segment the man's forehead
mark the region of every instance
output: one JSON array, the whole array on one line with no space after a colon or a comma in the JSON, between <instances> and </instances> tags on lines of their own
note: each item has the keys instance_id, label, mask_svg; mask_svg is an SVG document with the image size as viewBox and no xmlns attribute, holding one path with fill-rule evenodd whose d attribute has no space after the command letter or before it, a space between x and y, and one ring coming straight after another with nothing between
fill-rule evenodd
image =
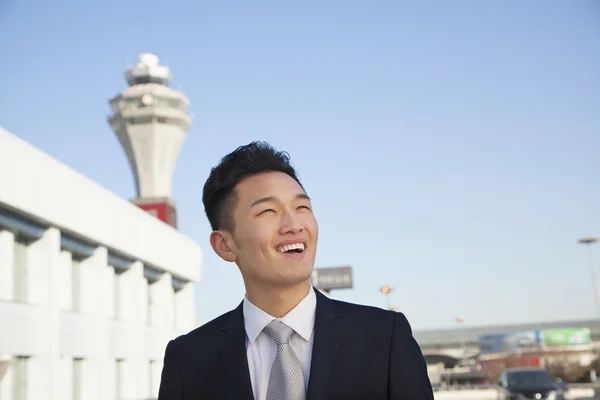
<instances>
[{"instance_id":1,"label":"man's forehead","mask_svg":"<svg viewBox=\"0 0 600 400\"><path fill-rule=\"evenodd\" d=\"M291 194L292 196L304 191L296 180L285 173L277 172L271 172L253 175L246 178L239 182L235 189L237 196L254 198L250 201L253 201L257 198L276 196L282 197Z\"/></svg>"},{"instance_id":2,"label":"man's forehead","mask_svg":"<svg viewBox=\"0 0 600 400\"><path fill-rule=\"evenodd\" d=\"M250 207L253 207L262 203L282 201L296 200L301 199L306 200L310 200L310 198L305 192L300 192L295 195L283 197L273 196L260 197L256 199L251 202Z\"/></svg>"}]
</instances>

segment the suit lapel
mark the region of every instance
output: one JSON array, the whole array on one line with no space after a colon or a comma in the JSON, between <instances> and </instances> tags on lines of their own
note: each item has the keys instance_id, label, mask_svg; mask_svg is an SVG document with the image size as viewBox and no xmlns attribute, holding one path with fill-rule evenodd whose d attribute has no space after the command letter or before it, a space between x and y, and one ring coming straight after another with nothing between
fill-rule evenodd
<instances>
[{"instance_id":1,"label":"suit lapel","mask_svg":"<svg viewBox=\"0 0 600 400\"><path fill-rule=\"evenodd\" d=\"M219 352L226 371L230 389L235 400L254 400L249 371L245 343L246 339L242 306L243 303L235 309L222 327L222 339L219 345Z\"/></svg>"},{"instance_id":2,"label":"suit lapel","mask_svg":"<svg viewBox=\"0 0 600 400\"><path fill-rule=\"evenodd\" d=\"M314 337L311 366L307 394L307 400L319 400L323 399L323 394L335 356L339 346L341 331L339 321L337 321L339 314L334 302L326 296L315 290L317 295L317 301L314 331Z\"/></svg>"}]
</instances>

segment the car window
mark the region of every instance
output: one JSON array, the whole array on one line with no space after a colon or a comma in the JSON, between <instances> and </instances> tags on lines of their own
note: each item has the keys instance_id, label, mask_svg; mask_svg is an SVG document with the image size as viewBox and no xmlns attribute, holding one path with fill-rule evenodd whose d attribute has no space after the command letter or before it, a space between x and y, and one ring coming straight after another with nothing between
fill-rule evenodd
<instances>
[{"instance_id":1,"label":"car window","mask_svg":"<svg viewBox=\"0 0 600 400\"><path fill-rule=\"evenodd\" d=\"M544 371L521 371L508 374L508 384L511 386L524 386L544 384L550 384L555 382L548 373Z\"/></svg>"}]
</instances>

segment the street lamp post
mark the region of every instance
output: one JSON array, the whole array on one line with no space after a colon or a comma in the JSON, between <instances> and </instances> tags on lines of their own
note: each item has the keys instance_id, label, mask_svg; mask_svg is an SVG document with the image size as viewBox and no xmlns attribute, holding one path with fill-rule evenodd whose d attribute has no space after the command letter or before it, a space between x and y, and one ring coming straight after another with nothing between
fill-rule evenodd
<instances>
[{"instance_id":1,"label":"street lamp post","mask_svg":"<svg viewBox=\"0 0 600 400\"><path fill-rule=\"evenodd\" d=\"M392 287L388 286L384 286L380 288L380 291L384 294L386 309L388 310L392 309L391 308L389 297L389 294L394 290Z\"/></svg>"},{"instance_id":2,"label":"street lamp post","mask_svg":"<svg viewBox=\"0 0 600 400\"><path fill-rule=\"evenodd\" d=\"M597 317L600 323L600 291L598 285L595 268L595 264L593 254L592 245L598 242L598 239L593 237L586 238L579 239L579 243L588 246L588 261L590 272L592 282L594 291L596 307Z\"/></svg>"}]
</instances>

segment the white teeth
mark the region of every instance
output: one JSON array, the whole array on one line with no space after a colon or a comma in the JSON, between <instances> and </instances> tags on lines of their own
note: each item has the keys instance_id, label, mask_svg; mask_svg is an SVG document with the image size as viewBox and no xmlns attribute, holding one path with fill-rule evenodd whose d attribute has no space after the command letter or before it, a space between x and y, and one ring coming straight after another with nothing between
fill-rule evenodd
<instances>
[{"instance_id":1,"label":"white teeth","mask_svg":"<svg viewBox=\"0 0 600 400\"><path fill-rule=\"evenodd\" d=\"M295 243L297 244L292 244L279 247L277 250L277 251L281 253L285 253L285 252L298 249L303 250L305 249L305 245L302 243Z\"/></svg>"}]
</instances>

